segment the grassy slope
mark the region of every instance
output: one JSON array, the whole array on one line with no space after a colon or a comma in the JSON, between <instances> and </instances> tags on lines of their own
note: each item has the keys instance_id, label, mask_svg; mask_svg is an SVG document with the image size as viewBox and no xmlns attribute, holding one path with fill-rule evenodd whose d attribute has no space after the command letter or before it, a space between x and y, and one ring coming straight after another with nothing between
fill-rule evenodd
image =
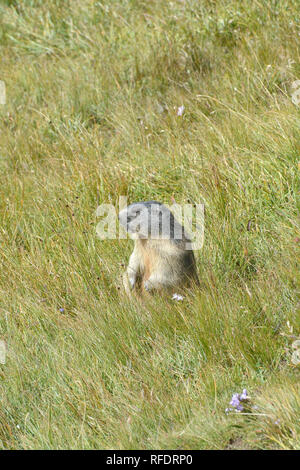
<instances>
[{"instance_id":1,"label":"grassy slope","mask_svg":"<svg viewBox=\"0 0 300 470\"><path fill-rule=\"evenodd\" d=\"M291 342L300 334L299 323L299 109L291 101L291 83L300 77L299 44L299 4L298 0L212 1L112 0L108 2L80 1L2 0L0 6L1 77L7 88L7 105L1 106L0 177L0 238L1 242L0 301L0 337L10 345L6 365L0 365L0 448L181 448L188 449L259 448L300 449L299 369L291 364ZM156 199L169 204L173 195L177 202L205 202L206 208L204 249L196 255L203 288L180 303L156 296L142 305L129 302L118 288L119 275L133 247L129 241L100 241L95 234L95 211L99 202L117 202L119 195L127 195L130 201ZM224 414L232 394L246 387L258 408L255 415ZM179 118L173 108L185 104L185 115Z\"/></svg>"}]
</instances>

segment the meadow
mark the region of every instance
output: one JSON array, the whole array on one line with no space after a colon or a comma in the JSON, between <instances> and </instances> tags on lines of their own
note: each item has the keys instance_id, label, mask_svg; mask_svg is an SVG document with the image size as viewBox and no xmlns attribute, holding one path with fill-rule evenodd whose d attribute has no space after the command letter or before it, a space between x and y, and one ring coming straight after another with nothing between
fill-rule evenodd
<instances>
[{"instance_id":1,"label":"meadow","mask_svg":"<svg viewBox=\"0 0 300 470\"><path fill-rule=\"evenodd\" d=\"M299 212L300 140L300 106L292 100L294 82L300 78L300 3L296 0L172 0L69 0L0 0L0 78L6 85L6 103L0 105L0 336L7 346L5 364L0 364L0 449L300 449L300 397L299 366L293 362L293 342L300 338L300 221ZM96 234L96 210L100 203L118 204L119 196L127 196L129 202L148 200L205 205L205 236L203 248L195 253L201 285L177 302L166 295L153 295L141 302L128 300L119 282L133 247L130 240L100 240ZM242 412L226 411L234 393L241 393L245 388L250 398Z\"/></svg>"}]
</instances>

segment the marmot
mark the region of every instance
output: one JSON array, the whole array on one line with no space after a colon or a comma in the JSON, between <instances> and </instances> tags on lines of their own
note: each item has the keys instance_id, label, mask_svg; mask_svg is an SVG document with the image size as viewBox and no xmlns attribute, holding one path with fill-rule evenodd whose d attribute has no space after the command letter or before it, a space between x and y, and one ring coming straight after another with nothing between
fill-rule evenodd
<instances>
[{"instance_id":1,"label":"marmot","mask_svg":"<svg viewBox=\"0 0 300 470\"><path fill-rule=\"evenodd\" d=\"M170 210L158 201L136 202L122 210L119 214L120 223L135 241L134 249L130 257L127 269L123 276L123 283L127 294L139 284L147 291L165 288L175 288L187 286L193 283L199 284L194 254L190 246L190 239L184 228L175 218Z\"/></svg>"}]
</instances>

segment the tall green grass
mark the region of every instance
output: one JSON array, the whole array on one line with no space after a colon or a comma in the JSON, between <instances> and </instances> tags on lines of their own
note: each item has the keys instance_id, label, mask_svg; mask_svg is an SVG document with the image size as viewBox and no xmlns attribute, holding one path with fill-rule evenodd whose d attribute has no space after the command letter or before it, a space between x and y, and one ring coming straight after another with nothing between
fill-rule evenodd
<instances>
[{"instance_id":1,"label":"tall green grass","mask_svg":"<svg viewBox=\"0 0 300 470\"><path fill-rule=\"evenodd\" d=\"M299 45L300 31L298 0L217 1L151 0L72 1L2 0L0 7L1 80L6 82L7 104L0 107L0 254L0 338L8 344L6 364L0 366L0 447L4 449L104 448L125 449L300 449L300 421L299 368L291 362L292 342L300 336L299 211L300 113L291 99L291 84L300 77ZM205 203L205 239L203 249L196 253L201 289L193 291L180 303L165 296L130 302L120 287L120 274L130 255L133 243L127 240L100 241L96 235L96 207L101 203L117 203L120 194L132 201L155 199L165 203ZM233 393L239 392L246 387L253 407L249 413L224 413ZM177 116L177 107L185 106L184 116Z\"/></svg>"}]
</instances>

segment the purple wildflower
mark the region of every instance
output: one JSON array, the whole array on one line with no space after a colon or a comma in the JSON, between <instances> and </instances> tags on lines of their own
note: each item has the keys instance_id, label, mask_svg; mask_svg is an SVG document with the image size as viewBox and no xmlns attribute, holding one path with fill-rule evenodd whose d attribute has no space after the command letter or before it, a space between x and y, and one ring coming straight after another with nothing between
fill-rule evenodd
<instances>
[{"instance_id":1,"label":"purple wildflower","mask_svg":"<svg viewBox=\"0 0 300 470\"><path fill-rule=\"evenodd\" d=\"M182 116L184 112L185 108L183 104L182 106L178 107L177 112L177 116Z\"/></svg>"},{"instance_id":2,"label":"purple wildflower","mask_svg":"<svg viewBox=\"0 0 300 470\"><path fill-rule=\"evenodd\" d=\"M250 400L249 399L246 388L245 390L244 388L241 394L237 393L233 394L231 399L230 404L233 408L226 408L225 413L227 414L231 411L240 412L244 410L244 407L242 403L244 401Z\"/></svg>"},{"instance_id":3,"label":"purple wildflower","mask_svg":"<svg viewBox=\"0 0 300 470\"><path fill-rule=\"evenodd\" d=\"M184 299L184 298L183 296L176 293L174 293L172 299L173 300L175 300L180 301Z\"/></svg>"},{"instance_id":4,"label":"purple wildflower","mask_svg":"<svg viewBox=\"0 0 300 470\"><path fill-rule=\"evenodd\" d=\"M59 310L62 314L64 312L64 308L60 308Z\"/></svg>"},{"instance_id":5,"label":"purple wildflower","mask_svg":"<svg viewBox=\"0 0 300 470\"><path fill-rule=\"evenodd\" d=\"M237 412L239 412L243 411L244 408L242 404L240 402L239 405L238 404L235 408Z\"/></svg>"},{"instance_id":6,"label":"purple wildflower","mask_svg":"<svg viewBox=\"0 0 300 470\"><path fill-rule=\"evenodd\" d=\"M235 408L237 408L240 404L240 395L237 393L235 393L235 395L234 393L230 402L230 406L231 405Z\"/></svg>"}]
</instances>

